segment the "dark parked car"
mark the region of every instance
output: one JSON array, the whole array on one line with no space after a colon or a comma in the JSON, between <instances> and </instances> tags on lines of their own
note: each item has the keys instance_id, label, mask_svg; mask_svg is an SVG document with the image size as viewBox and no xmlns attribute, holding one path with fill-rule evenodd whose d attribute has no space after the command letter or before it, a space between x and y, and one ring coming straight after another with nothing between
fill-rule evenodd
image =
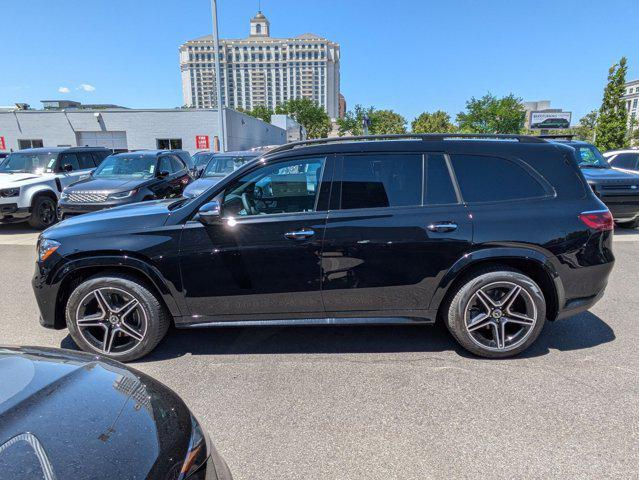
<instances>
[{"instance_id":1,"label":"dark parked car","mask_svg":"<svg viewBox=\"0 0 639 480\"><path fill-rule=\"evenodd\" d=\"M567 119L563 118L546 118L542 122L538 122L531 124L530 128L533 129L561 128L566 129L570 127L570 123Z\"/></svg>"},{"instance_id":2,"label":"dark parked car","mask_svg":"<svg viewBox=\"0 0 639 480\"><path fill-rule=\"evenodd\" d=\"M594 192L610 210L616 222L622 227L633 228L639 227L639 173L630 172L610 165L596 147L589 143L581 141L564 141L560 143L571 146L577 151L579 165L586 179Z\"/></svg>"},{"instance_id":3,"label":"dark parked car","mask_svg":"<svg viewBox=\"0 0 639 480\"><path fill-rule=\"evenodd\" d=\"M216 154L210 154L210 159L203 172L198 179L186 187L183 193L185 197L194 197L199 195L220 181L226 176L245 164L260 156L261 152L251 151L238 151L234 152L228 152Z\"/></svg>"},{"instance_id":4,"label":"dark parked car","mask_svg":"<svg viewBox=\"0 0 639 480\"><path fill-rule=\"evenodd\" d=\"M64 190L59 201L60 218L62 218L112 207L150 200L180 196L188 183L192 180L187 166L178 156L165 150L157 151L139 151L113 155L106 158L90 177L75 183Z\"/></svg>"},{"instance_id":5,"label":"dark parked car","mask_svg":"<svg viewBox=\"0 0 639 480\"><path fill-rule=\"evenodd\" d=\"M201 151L194 154L192 158L193 158L194 165L197 173L196 177L200 177L207 165L215 154L214 152L206 151Z\"/></svg>"},{"instance_id":6,"label":"dark parked car","mask_svg":"<svg viewBox=\"0 0 639 480\"><path fill-rule=\"evenodd\" d=\"M612 216L588 186L578 166L574 149L534 137L502 136L421 135L320 140L283 146L236 170L198 198L141 203L71 219L45 231L38 241L38 257L33 284L44 327L67 328L80 348L126 361L146 355L159 343L172 321L179 328L216 326L390 323L430 324L440 317L458 341L471 352L488 357L507 357L523 351L537 338L546 320L563 318L591 307L603 294L614 260L612 249ZM116 328L120 335L105 343L105 333Z\"/></svg>"},{"instance_id":7,"label":"dark parked car","mask_svg":"<svg viewBox=\"0 0 639 480\"><path fill-rule=\"evenodd\" d=\"M190 411L174 392L150 377L116 362L99 356L66 350L32 347L0 348L0 478L15 480L49 480L58 479L91 480L95 479L126 480L141 479L174 480L231 480L229 470Z\"/></svg>"}]
</instances>

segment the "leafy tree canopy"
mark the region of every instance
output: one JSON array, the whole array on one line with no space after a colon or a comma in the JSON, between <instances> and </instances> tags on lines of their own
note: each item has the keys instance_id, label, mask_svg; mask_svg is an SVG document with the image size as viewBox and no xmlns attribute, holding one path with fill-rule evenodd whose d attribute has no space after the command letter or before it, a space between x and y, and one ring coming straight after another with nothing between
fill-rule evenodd
<instances>
[{"instance_id":1,"label":"leafy tree canopy","mask_svg":"<svg viewBox=\"0 0 639 480\"><path fill-rule=\"evenodd\" d=\"M489 93L483 97L478 99L472 97L466 104L466 111L458 114L456 118L460 131L464 133L501 134L517 134L521 133L524 127L525 119L525 111L521 99L511 94L500 99Z\"/></svg>"}]
</instances>

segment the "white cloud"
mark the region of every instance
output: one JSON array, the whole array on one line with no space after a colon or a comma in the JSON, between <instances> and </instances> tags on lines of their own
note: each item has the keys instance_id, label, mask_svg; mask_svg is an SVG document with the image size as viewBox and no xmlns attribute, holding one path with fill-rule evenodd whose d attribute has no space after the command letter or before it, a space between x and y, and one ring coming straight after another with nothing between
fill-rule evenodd
<instances>
[{"instance_id":1,"label":"white cloud","mask_svg":"<svg viewBox=\"0 0 639 480\"><path fill-rule=\"evenodd\" d=\"M97 89L93 86L89 84L82 84L77 88L80 90L82 90L86 92L92 92L96 90Z\"/></svg>"},{"instance_id":2,"label":"white cloud","mask_svg":"<svg viewBox=\"0 0 639 480\"><path fill-rule=\"evenodd\" d=\"M62 86L58 88L58 92L61 93L70 93L70 89L67 87Z\"/></svg>"}]
</instances>

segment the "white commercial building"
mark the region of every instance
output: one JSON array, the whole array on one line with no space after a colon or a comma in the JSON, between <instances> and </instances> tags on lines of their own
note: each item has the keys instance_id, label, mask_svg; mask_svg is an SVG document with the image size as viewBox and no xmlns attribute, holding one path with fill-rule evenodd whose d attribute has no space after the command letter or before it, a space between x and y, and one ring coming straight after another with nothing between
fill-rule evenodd
<instances>
[{"instance_id":1,"label":"white commercial building","mask_svg":"<svg viewBox=\"0 0 639 480\"><path fill-rule=\"evenodd\" d=\"M197 151L213 149L219 132L217 111L213 109L115 109L23 110L15 109L0 111L0 151L11 151L34 147L79 146L101 146L116 150L157 149L183 149L193 153ZM239 112L225 108L224 113L226 127L225 150L246 150L257 146L285 144L287 140L286 130Z\"/></svg>"},{"instance_id":2,"label":"white commercial building","mask_svg":"<svg viewBox=\"0 0 639 480\"><path fill-rule=\"evenodd\" d=\"M639 122L639 79L625 83L625 92L624 99L626 103L626 108L628 112L628 120L629 124L633 124L636 129Z\"/></svg>"},{"instance_id":3,"label":"white commercial building","mask_svg":"<svg viewBox=\"0 0 639 480\"><path fill-rule=\"evenodd\" d=\"M325 109L330 118L339 117L340 69L340 48L338 44L316 35L308 33L292 38L275 38L270 36L270 23L263 13L259 12L250 22L250 35L245 39L220 39L220 62L222 81L222 104L227 107L251 110L257 106L266 106L271 110L290 99L309 98ZM180 47L180 63L185 106L200 108L217 108L213 37L209 35L187 42Z\"/></svg>"}]
</instances>

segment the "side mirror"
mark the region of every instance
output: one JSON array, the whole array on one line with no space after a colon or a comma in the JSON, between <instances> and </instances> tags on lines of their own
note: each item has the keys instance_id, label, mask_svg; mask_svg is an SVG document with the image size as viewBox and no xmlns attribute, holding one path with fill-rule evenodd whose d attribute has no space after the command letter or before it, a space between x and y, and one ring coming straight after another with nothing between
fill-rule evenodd
<instances>
[{"instance_id":1,"label":"side mirror","mask_svg":"<svg viewBox=\"0 0 639 480\"><path fill-rule=\"evenodd\" d=\"M70 164L65 164L63 167L63 171L68 172L74 171L73 170L73 166Z\"/></svg>"},{"instance_id":2,"label":"side mirror","mask_svg":"<svg viewBox=\"0 0 639 480\"><path fill-rule=\"evenodd\" d=\"M215 225L221 223L221 211L220 202L213 200L202 205L198 211L198 220L204 225Z\"/></svg>"},{"instance_id":3,"label":"side mirror","mask_svg":"<svg viewBox=\"0 0 639 480\"><path fill-rule=\"evenodd\" d=\"M165 170L158 172L158 178L165 178L169 176L169 172Z\"/></svg>"}]
</instances>

